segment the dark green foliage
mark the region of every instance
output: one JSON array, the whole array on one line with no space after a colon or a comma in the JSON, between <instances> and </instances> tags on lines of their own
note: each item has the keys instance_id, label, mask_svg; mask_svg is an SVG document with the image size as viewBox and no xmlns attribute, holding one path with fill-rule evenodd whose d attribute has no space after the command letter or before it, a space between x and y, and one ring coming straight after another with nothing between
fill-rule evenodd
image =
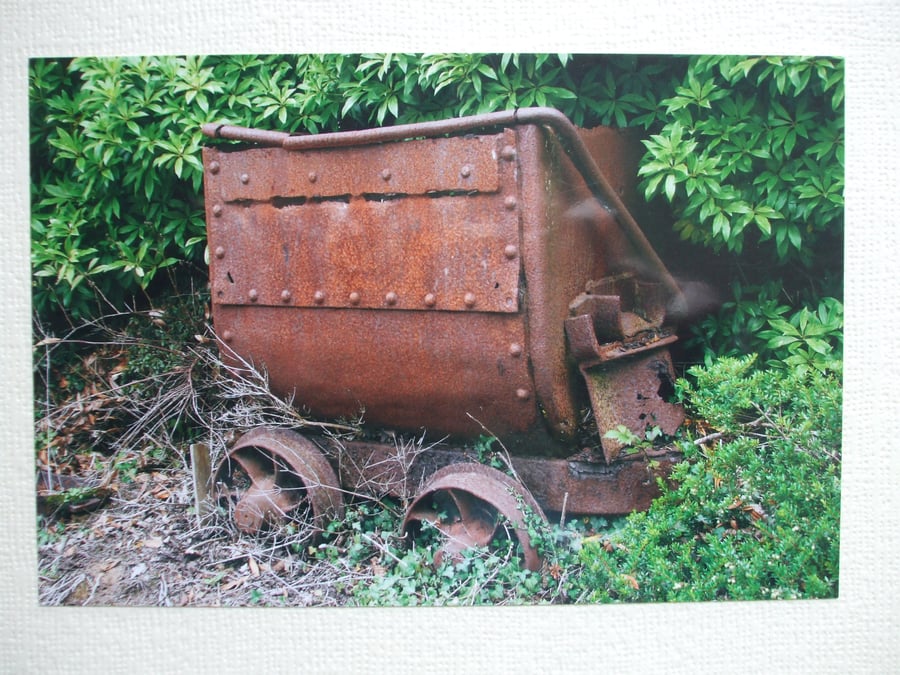
<instances>
[{"instance_id":1,"label":"dark green foliage","mask_svg":"<svg viewBox=\"0 0 900 675\"><path fill-rule=\"evenodd\" d=\"M687 460L674 470L673 483L647 512L630 515L624 528L603 541L586 543L583 549L585 587L594 589L586 599L598 601L696 600L836 597L838 586L840 495L841 393L839 374L753 369L753 357L721 360L711 367L692 369L695 384L679 383L698 414L721 434L720 442L683 443Z\"/></svg>"},{"instance_id":2,"label":"dark green foliage","mask_svg":"<svg viewBox=\"0 0 900 675\"><path fill-rule=\"evenodd\" d=\"M774 260L811 264L822 234L843 227L843 71L840 59L816 58L786 58L692 57L686 78L672 96L661 101L666 107L666 119L661 131L645 142L650 158L640 169L647 197L662 195L672 204L678 219L675 226L684 237L717 248L740 252L751 244L774 248Z\"/></svg>"},{"instance_id":3,"label":"dark green foliage","mask_svg":"<svg viewBox=\"0 0 900 675\"><path fill-rule=\"evenodd\" d=\"M815 369L825 371L839 368L842 360L843 332L843 304L835 298L823 297L811 308L804 306L796 310L784 302L784 290L778 280L746 289L738 281L732 284L733 299L724 303L718 314L708 316L692 327L693 336L688 343L702 349L708 364L717 356L738 356L755 353L771 368Z\"/></svg>"},{"instance_id":4,"label":"dark green foliage","mask_svg":"<svg viewBox=\"0 0 900 675\"><path fill-rule=\"evenodd\" d=\"M758 353L769 361L790 358L789 363L825 367L840 354L843 218L843 61L831 57L691 57L684 80L661 103L665 108L662 125L644 143L648 151L639 170L646 199L664 200L670 207L680 237L720 254L729 278L715 280L725 289L729 283L734 292L718 314L694 326L695 344L703 347L707 362L716 355ZM790 337L779 341L779 333Z\"/></svg>"},{"instance_id":5,"label":"dark green foliage","mask_svg":"<svg viewBox=\"0 0 900 675\"><path fill-rule=\"evenodd\" d=\"M202 263L205 228L201 207L200 123L206 94L189 88L202 87L203 71L197 59L77 59L70 62L34 61L31 68L32 168L32 256L35 309L47 319L60 307L77 317L99 315L97 291L119 310L134 293L147 290L162 271L181 265Z\"/></svg>"}]
</instances>

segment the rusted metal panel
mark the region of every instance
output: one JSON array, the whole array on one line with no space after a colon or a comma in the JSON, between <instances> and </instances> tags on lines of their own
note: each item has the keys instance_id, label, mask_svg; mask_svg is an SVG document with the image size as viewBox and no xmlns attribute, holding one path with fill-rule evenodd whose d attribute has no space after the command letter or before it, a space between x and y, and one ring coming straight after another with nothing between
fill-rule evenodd
<instances>
[{"instance_id":1,"label":"rusted metal panel","mask_svg":"<svg viewBox=\"0 0 900 675\"><path fill-rule=\"evenodd\" d=\"M578 413L587 401L578 368L567 352L564 323L569 314L569 302L583 291L588 280L606 277L617 269L626 268L628 262L615 257L631 248L614 216L597 201L553 134L537 126L517 127L519 138L518 148L522 186L523 259L528 298L529 332L529 354L534 365L535 389L546 421L553 434L562 439L571 439L577 431Z\"/></svg>"},{"instance_id":2,"label":"rusted metal panel","mask_svg":"<svg viewBox=\"0 0 900 675\"><path fill-rule=\"evenodd\" d=\"M673 391L674 374L670 356L666 349L655 349L638 355L624 357L619 361L584 369L584 375L598 427L600 431L603 450L607 462L612 462L620 455L623 445L614 439L605 437L604 432L622 425L626 427L639 438L643 438L647 429L655 426L668 435L673 435L684 419L684 412L680 405L672 404L666 400L665 394Z\"/></svg>"},{"instance_id":3,"label":"rusted metal panel","mask_svg":"<svg viewBox=\"0 0 900 675\"><path fill-rule=\"evenodd\" d=\"M684 420L683 408L666 400L674 393L674 372L667 348L677 337L663 325L665 296L660 293L659 285L639 282L632 274L620 275L586 283L586 292L578 296L569 306L572 316L564 320L569 348L583 375L598 428L606 462L613 462L618 456L623 444L605 436L606 432L623 425L639 438L643 438L647 428L656 426L671 436Z\"/></svg>"},{"instance_id":4,"label":"rusted metal panel","mask_svg":"<svg viewBox=\"0 0 900 675\"><path fill-rule=\"evenodd\" d=\"M434 435L452 434L473 437L485 432L476 419L500 436L528 433L537 423L533 387L525 351L525 324L523 314L388 311L359 309L252 307L221 305L216 307L216 330L225 343L225 355L232 350L247 360L265 367L274 393L292 397L296 405L320 418L354 418L362 412L366 424L398 430L425 430ZM542 445L537 443L532 451L539 451Z\"/></svg>"},{"instance_id":5,"label":"rusted metal panel","mask_svg":"<svg viewBox=\"0 0 900 675\"><path fill-rule=\"evenodd\" d=\"M605 143L593 138L593 134L578 129L559 111L551 108L535 107L419 123L354 131L304 135L293 135L283 132L264 131L213 123L203 125L203 133L209 137L248 141L271 147L281 147L294 151L346 148L420 138L435 138L449 134L460 135L504 127L531 125L552 130L576 171L594 198L614 215L623 234L640 254L643 272L650 278L659 281L670 290L673 304L680 306L684 304L683 293L646 238L640 227L626 207L620 195L600 169L595 154L605 153ZM511 161L515 161L516 149L505 145L500 156ZM590 141L590 150L585 141ZM504 134L512 133L507 129Z\"/></svg>"},{"instance_id":6,"label":"rusted metal panel","mask_svg":"<svg viewBox=\"0 0 900 675\"><path fill-rule=\"evenodd\" d=\"M209 230L210 268L213 298L218 304L271 306L515 312L519 310L519 239L517 215L497 196L477 195L458 197L410 197L383 201L359 199L280 206L269 203L238 204L228 203L215 210Z\"/></svg>"},{"instance_id":7,"label":"rusted metal panel","mask_svg":"<svg viewBox=\"0 0 900 675\"><path fill-rule=\"evenodd\" d=\"M219 169L212 174L213 186L210 196L223 201L266 201L274 198L325 197L340 195L393 194L416 195L432 192L496 192L499 187L498 153L505 142L504 134L482 136L424 139L392 144L295 152L274 148L252 148L236 153L219 153L219 158L210 156L209 162L219 161Z\"/></svg>"}]
</instances>

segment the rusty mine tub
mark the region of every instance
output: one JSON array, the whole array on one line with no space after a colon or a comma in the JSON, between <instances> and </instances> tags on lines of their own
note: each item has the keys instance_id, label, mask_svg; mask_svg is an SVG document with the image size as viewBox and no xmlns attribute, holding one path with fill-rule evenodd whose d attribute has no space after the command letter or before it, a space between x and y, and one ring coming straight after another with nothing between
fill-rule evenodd
<instances>
[{"instance_id":1,"label":"rusty mine tub","mask_svg":"<svg viewBox=\"0 0 900 675\"><path fill-rule=\"evenodd\" d=\"M253 533L299 513L316 529L341 516L345 493L397 494L409 503L403 528L414 534L425 521L437 524L448 551L489 543L504 518L512 523L528 568L541 564L522 525L523 510L577 514L619 514L647 507L657 492L656 476L665 475L679 456L663 451L652 459L627 453L604 433L623 424L639 435L654 424L671 435L684 419L680 407L665 400L675 376L667 347L677 338L666 319L682 300L678 287L601 169L604 143L597 131L578 130L557 110L536 108L394 127L314 135L299 135L211 124L202 129L213 141L203 151L213 321L223 359L264 368L272 390L318 420L362 417L367 427L444 440L405 462L396 444L380 440L337 440L289 429L258 428L241 435L212 473L219 494L228 497L238 528ZM487 434L496 436L512 457L507 473L473 462L465 444ZM584 418L593 418L591 448L584 442Z\"/></svg>"}]
</instances>

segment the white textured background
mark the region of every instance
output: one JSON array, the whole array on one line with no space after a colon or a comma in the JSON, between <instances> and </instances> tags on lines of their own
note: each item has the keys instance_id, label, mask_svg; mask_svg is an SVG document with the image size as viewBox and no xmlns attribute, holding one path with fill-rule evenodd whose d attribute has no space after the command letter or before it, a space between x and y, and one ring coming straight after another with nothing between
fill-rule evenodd
<instances>
[{"instance_id":1,"label":"white textured background","mask_svg":"<svg viewBox=\"0 0 900 675\"><path fill-rule=\"evenodd\" d=\"M418 2L401 0L189 3L164 0L138 2L0 0L0 92L0 351L4 372L0 430L0 669L4 672L383 672L767 672L900 673L900 497L900 383L898 249L900 33L900 4L887 0L851 2L696 2L629 0L601 9L586 1ZM343 52L401 50L416 51L513 51L827 54L847 58L846 337L844 485L840 598L834 601L479 609L272 609L266 610L43 608L37 602L31 398L27 90L27 59L38 56L157 54Z\"/></svg>"}]
</instances>

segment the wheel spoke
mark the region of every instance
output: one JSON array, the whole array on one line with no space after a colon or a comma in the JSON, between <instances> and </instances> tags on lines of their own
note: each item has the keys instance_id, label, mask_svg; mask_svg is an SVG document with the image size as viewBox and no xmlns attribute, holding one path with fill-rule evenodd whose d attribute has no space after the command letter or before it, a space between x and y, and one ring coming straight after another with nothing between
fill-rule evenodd
<instances>
[{"instance_id":1,"label":"wheel spoke","mask_svg":"<svg viewBox=\"0 0 900 675\"><path fill-rule=\"evenodd\" d=\"M470 546L483 547L488 545L494 537L498 520L496 510L483 500L465 491L453 489L448 491L451 498L457 507L459 515L459 522L452 524L452 536L464 538Z\"/></svg>"},{"instance_id":2,"label":"wheel spoke","mask_svg":"<svg viewBox=\"0 0 900 675\"><path fill-rule=\"evenodd\" d=\"M540 569L541 559L532 546L523 522L523 513L520 504L524 502L538 517L543 518L542 510L523 486L501 472L482 465L464 463L445 467L435 472L407 512L403 527L414 532L426 521L435 524L443 537L442 546L435 556L436 565L447 556L451 560L460 558L463 550L472 547L487 547L497 536L517 540L521 546L525 567L532 570ZM511 525L500 528L507 520Z\"/></svg>"},{"instance_id":3,"label":"wheel spoke","mask_svg":"<svg viewBox=\"0 0 900 675\"><path fill-rule=\"evenodd\" d=\"M216 475L220 498L226 498L235 502L233 516L235 523L242 531L253 534L288 521L305 522L312 526L312 531L322 531L331 518L342 517L343 507L336 475L317 446L297 433L282 429L261 429L248 432L232 449L218 469ZM242 486L240 478L241 474L247 475Z\"/></svg>"},{"instance_id":4,"label":"wheel spoke","mask_svg":"<svg viewBox=\"0 0 900 675\"><path fill-rule=\"evenodd\" d=\"M411 509L407 514L407 520L422 523L426 522L435 525L439 524L441 519L440 514L437 509L420 503Z\"/></svg>"}]
</instances>

